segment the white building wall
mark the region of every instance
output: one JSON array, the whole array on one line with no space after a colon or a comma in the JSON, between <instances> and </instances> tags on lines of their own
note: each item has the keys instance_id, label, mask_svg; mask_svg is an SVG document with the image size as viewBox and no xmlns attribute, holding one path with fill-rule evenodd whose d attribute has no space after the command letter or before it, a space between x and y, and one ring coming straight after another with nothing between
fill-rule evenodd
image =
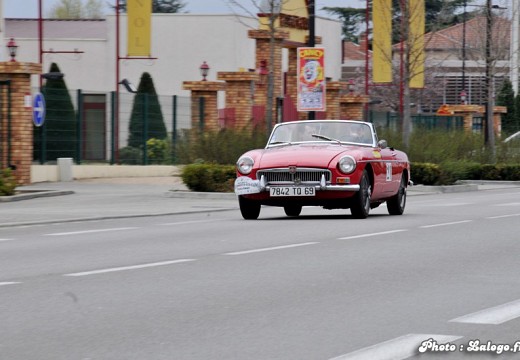
<instances>
[{"instance_id":1,"label":"white building wall","mask_svg":"<svg viewBox=\"0 0 520 360\"><path fill-rule=\"evenodd\" d=\"M257 18L233 15L152 14L152 56L156 60L120 60L120 79L126 78L137 86L143 72L147 72L151 75L158 94L189 96L189 92L181 89L183 81L201 80L199 67L205 60L211 68L208 80L216 80L217 72L253 68L255 64L255 41L248 38L248 30L258 28ZM48 72L52 62L57 63L64 75L68 89L81 89L86 93L115 91L116 82L116 16L111 14L104 22L99 22L99 26L104 27L105 38L89 38L87 33L84 38L67 38L67 26L75 26L73 21L63 24L63 37L57 38L55 28L52 37L47 36L44 26L43 50L68 51L79 50L83 54L43 54L43 72ZM341 65L341 25L338 21L321 18L316 18L316 35L322 37L322 46L326 48L326 76L336 80L340 79ZM14 36L19 46L17 60L35 63L39 61L37 34L30 37L20 37L15 34L6 33L6 37ZM120 57L126 57L126 17L123 13L120 17ZM33 76L33 85L36 89L39 83L38 76ZM124 88L119 89L124 92Z\"/></svg>"}]
</instances>

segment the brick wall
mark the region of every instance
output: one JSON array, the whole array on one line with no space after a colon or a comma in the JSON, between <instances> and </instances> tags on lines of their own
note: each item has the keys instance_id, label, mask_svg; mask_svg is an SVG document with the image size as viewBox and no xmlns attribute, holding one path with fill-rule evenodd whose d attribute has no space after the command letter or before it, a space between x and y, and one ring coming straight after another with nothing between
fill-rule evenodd
<instances>
[{"instance_id":1,"label":"brick wall","mask_svg":"<svg viewBox=\"0 0 520 360\"><path fill-rule=\"evenodd\" d=\"M41 64L16 62L0 62L0 80L5 81L10 81L11 99L11 116L10 133L9 131L8 104L9 106L7 86L2 86L2 112L0 120L1 138L0 146L2 159L0 159L2 168L11 166L15 169L14 173L18 184L23 185L30 183L31 175L31 167L33 156L33 135L32 108L24 108L25 96L31 93L30 81L33 74L41 74L42 69ZM10 164L8 163L10 154Z\"/></svg>"},{"instance_id":2,"label":"brick wall","mask_svg":"<svg viewBox=\"0 0 520 360\"><path fill-rule=\"evenodd\" d=\"M218 80L222 80L226 82L226 109L234 109L234 117L235 123L231 126L239 129L249 126L252 118L252 108L256 91L259 87L257 83L259 76L256 72L218 72L217 77Z\"/></svg>"},{"instance_id":3,"label":"brick wall","mask_svg":"<svg viewBox=\"0 0 520 360\"><path fill-rule=\"evenodd\" d=\"M214 131L219 130L217 101L218 91L222 91L225 90L225 83L221 82L207 81L185 81L183 84L183 90L191 90L191 102L192 124L192 129L199 129L200 125L199 121L200 117L199 111L200 97L204 98L204 131Z\"/></svg>"}]
</instances>

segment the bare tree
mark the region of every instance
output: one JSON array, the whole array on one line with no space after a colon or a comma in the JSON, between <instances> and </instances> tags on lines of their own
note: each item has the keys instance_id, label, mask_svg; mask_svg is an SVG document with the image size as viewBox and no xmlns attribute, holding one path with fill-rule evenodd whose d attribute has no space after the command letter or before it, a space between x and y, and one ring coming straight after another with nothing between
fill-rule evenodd
<instances>
[{"instance_id":1,"label":"bare tree","mask_svg":"<svg viewBox=\"0 0 520 360\"><path fill-rule=\"evenodd\" d=\"M282 7L287 4L290 0L264 0L260 1L254 0L250 0L249 6L245 5L244 1L232 0L228 0L230 7L237 9L246 14L252 17L257 17L257 14L262 14L266 20L266 25L269 36L269 54L267 83L266 118L267 132L270 132L273 123L274 115L275 93L274 95L275 75L274 69L275 57L275 45L278 31L277 24ZM256 14L252 12L256 10Z\"/></svg>"},{"instance_id":2,"label":"bare tree","mask_svg":"<svg viewBox=\"0 0 520 360\"><path fill-rule=\"evenodd\" d=\"M61 19L80 19L84 18L93 19L100 19L104 17L103 10L103 5L102 0L87 0L85 4L82 0L61 0L51 8L49 12L48 17L52 18Z\"/></svg>"}]
</instances>

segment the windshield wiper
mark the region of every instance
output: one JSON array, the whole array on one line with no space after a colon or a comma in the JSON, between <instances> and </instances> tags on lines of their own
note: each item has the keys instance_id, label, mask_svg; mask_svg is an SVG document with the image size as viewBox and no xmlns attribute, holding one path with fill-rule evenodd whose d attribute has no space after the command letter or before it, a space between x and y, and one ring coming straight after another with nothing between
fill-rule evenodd
<instances>
[{"instance_id":1,"label":"windshield wiper","mask_svg":"<svg viewBox=\"0 0 520 360\"><path fill-rule=\"evenodd\" d=\"M336 142L340 144L341 144L341 141L337 139L329 137L324 135L317 134L313 134L310 136L324 140Z\"/></svg>"}]
</instances>

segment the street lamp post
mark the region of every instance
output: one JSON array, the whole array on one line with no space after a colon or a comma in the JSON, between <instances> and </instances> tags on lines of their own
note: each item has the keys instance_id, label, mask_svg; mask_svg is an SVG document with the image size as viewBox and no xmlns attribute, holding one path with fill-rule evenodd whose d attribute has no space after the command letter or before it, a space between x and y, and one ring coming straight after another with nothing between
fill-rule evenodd
<instances>
[{"instance_id":1,"label":"street lamp post","mask_svg":"<svg viewBox=\"0 0 520 360\"><path fill-rule=\"evenodd\" d=\"M11 38L9 42L7 44L8 51L11 58L10 62L14 62L16 61L15 57L16 59L17 50L18 46L15 41L14 38Z\"/></svg>"},{"instance_id":2,"label":"street lamp post","mask_svg":"<svg viewBox=\"0 0 520 360\"><path fill-rule=\"evenodd\" d=\"M202 81L207 81L207 79L206 79L209 73L210 68L206 61L203 61L203 63L199 68L202 77Z\"/></svg>"}]
</instances>

